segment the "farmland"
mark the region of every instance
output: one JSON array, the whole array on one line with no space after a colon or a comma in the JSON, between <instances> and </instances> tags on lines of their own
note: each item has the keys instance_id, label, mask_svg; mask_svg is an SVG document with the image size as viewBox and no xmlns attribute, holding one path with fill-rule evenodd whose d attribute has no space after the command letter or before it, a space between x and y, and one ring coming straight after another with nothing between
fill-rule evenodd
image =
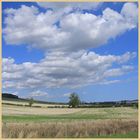
<instances>
[{"instance_id":1,"label":"farmland","mask_svg":"<svg viewBox=\"0 0 140 140\"><path fill-rule=\"evenodd\" d=\"M47 108L23 107L15 106L3 105L3 115L5 116L4 119L7 118L7 121L13 120L14 118L18 118L14 121L16 121L19 117L21 121L22 120L21 118L28 120L28 118L32 120L37 119L41 121L44 119L46 120L47 119L51 120L52 119L59 120L68 119L66 120L77 119L116 119L137 119L137 109L135 109L131 107L106 108L85 108L87 109L82 108L78 108L74 109L70 108ZM14 117L12 117L13 115Z\"/></svg>"},{"instance_id":2,"label":"farmland","mask_svg":"<svg viewBox=\"0 0 140 140\"><path fill-rule=\"evenodd\" d=\"M11 101L9 103L13 105L3 104L8 102L6 101L3 101L2 113L3 115L3 137L18 138L25 137L82 137L119 137L120 134L123 137L137 137L138 125L138 112L137 108L129 107L120 107L100 108L48 108L47 104L36 103L36 105L32 107L22 106L17 106L17 102ZM18 104L26 104L26 102L18 102ZM34 107L38 105L40 107ZM52 130L53 127L53 132Z\"/></svg>"}]
</instances>

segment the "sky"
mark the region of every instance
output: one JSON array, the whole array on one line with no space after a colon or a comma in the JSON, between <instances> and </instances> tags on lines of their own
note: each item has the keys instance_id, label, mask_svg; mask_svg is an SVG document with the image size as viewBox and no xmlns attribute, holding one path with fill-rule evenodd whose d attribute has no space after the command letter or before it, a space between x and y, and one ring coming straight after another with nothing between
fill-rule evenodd
<instances>
[{"instance_id":1,"label":"sky","mask_svg":"<svg viewBox=\"0 0 140 140\"><path fill-rule=\"evenodd\" d=\"M128 100L138 99L138 4L135 2L128 3L122 2L107 2L77 3L60 2L62 3L52 2L2 2L2 92L15 94L23 98L28 98L32 97L37 100L61 102L68 102L70 93L74 92L77 93L82 101L89 102L94 102Z\"/></svg>"}]
</instances>

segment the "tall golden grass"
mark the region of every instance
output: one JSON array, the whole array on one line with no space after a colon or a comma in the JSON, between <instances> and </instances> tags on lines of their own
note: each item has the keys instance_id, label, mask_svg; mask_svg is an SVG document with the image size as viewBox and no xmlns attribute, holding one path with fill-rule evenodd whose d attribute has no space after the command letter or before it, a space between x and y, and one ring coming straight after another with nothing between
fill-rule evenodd
<instances>
[{"instance_id":1,"label":"tall golden grass","mask_svg":"<svg viewBox=\"0 0 140 140\"><path fill-rule=\"evenodd\" d=\"M85 138L99 136L103 135L122 134L126 134L129 132L137 132L138 130L138 121L134 120L98 120L94 121L82 121L62 122L57 122L37 123L3 123L2 132L2 137L5 138L67 138L81 138L81 137Z\"/></svg>"}]
</instances>

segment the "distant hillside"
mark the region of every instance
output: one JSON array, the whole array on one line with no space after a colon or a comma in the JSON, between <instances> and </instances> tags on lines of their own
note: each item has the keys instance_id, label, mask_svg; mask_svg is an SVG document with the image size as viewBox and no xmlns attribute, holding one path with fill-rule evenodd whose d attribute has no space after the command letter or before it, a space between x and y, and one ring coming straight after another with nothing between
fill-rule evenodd
<instances>
[{"instance_id":1,"label":"distant hillside","mask_svg":"<svg viewBox=\"0 0 140 140\"><path fill-rule=\"evenodd\" d=\"M28 98L24 99L26 98L21 98L16 95L15 95L8 93L2 93L2 100L13 101L26 102L27 102L31 99ZM34 100L35 103L50 104L63 105L69 104L67 103L56 102L52 102L42 101Z\"/></svg>"},{"instance_id":2,"label":"distant hillside","mask_svg":"<svg viewBox=\"0 0 140 140\"><path fill-rule=\"evenodd\" d=\"M5 98L10 98L17 99L20 98L16 95L11 94L7 93L2 93L2 99Z\"/></svg>"}]
</instances>

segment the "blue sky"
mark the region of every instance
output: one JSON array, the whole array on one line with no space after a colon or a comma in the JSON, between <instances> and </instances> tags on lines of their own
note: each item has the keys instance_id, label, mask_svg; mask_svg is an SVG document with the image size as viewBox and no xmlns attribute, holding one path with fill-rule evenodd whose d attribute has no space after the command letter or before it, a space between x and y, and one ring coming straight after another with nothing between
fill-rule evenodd
<instances>
[{"instance_id":1,"label":"blue sky","mask_svg":"<svg viewBox=\"0 0 140 140\"><path fill-rule=\"evenodd\" d=\"M42 3L20 2L2 2L2 21L3 31L2 46L3 68L2 78L3 86L3 92L13 93L25 98L32 97L39 100L63 102L67 102L70 93L75 92L79 95L82 101L92 102L93 101L112 101L130 99L138 99L138 31L137 22L137 3L114 3L110 2L104 3L81 4L63 3L59 5L56 3Z\"/></svg>"}]
</instances>

